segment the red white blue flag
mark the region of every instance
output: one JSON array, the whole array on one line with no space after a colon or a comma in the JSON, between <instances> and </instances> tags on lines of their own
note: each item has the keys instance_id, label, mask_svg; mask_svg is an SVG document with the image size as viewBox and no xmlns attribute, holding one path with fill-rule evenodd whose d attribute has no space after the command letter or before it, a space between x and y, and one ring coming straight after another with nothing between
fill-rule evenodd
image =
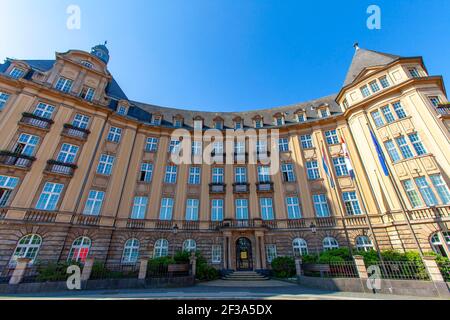
<instances>
[{"instance_id":1,"label":"red white blue flag","mask_svg":"<svg viewBox=\"0 0 450 320\"><path fill-rule=\"evenodd\" d=\"M343 137L341 135L341 145L343 152L345 160L345 165L346 163L347 170L351 178L354 179L355 177L354 170L351 164L350 158L346 143Z\"/></svg>"}]
</instances>

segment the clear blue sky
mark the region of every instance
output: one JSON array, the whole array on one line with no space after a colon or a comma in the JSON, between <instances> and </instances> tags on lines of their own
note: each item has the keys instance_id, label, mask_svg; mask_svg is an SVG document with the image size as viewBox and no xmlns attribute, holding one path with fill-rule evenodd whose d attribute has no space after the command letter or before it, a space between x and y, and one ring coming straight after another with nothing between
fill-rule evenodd
<instances>
[{"instance_id":1,"label":"clear blue sky","mask_svg":"<svg viewBox=\"0 0 450 320\"><path fill-rule=\"evenodd\" d=\"M450 80L450 0L397 0L309 1L285 0L281 1L255 0L150 0L134 1L90 0L2 0L0 26L0 60L6 57L36 59L53 59L55 51L64 52L71 48L87 50L107 39L111 57L109 68L130 99L166 106L211 111L236 111L279 106L305 101L339 92L353 54L353 42L358 41L361 47L406 56L422 55L430 73L443 75L445 80ZM75 3L81 7L81 30L66 29L66 7ZM381 7L382 30L369 30L366 26L367 8L372 3Z\"/></svg>"}]
</instances>

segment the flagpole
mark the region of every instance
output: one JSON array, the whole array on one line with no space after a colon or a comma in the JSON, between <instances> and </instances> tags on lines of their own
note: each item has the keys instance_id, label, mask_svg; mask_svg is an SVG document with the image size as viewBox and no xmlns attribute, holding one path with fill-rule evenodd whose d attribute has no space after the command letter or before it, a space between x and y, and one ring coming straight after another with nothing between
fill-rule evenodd
<instances>
[{"instance_id":1,"label":"flagpole","mask_svg":"<svg viewBox=\"0 0 450 320\"><path fill-rule=\"evenodd\" d=\"M343 226L348 245L349 249L350 255L353 256L353 251L351 247L351 243L349 237L348 232L345 221L345 217L343 213L339 195L337 192L337 186L333 179L331 171L331 167L327 164L328 170L328 176L331 188L334 189L335 195L337 199L338 203L339 210L342 218ZM325 162L327 156L325 153L324 145L322 140L321 142L323 157L322 161Z\"/></svg>"},{"instance_id":2,"label":"flagpole","mask_svg":"<svg viewBox=\"0 0 450 320\"><path fill-rule=\"evenodd\" d=\"M407 224L409 228L417 247L419 251L419 255L423 258L423 252L419 242L412 226L407 212L406 205L400 191L398 186L393 176L390 168L386 161L383 150L381 150L381 146L378 141L376 135L375 138L382 154L383 160L384 160L386 169L387 169L388 177L393 187L400 204L402 212L406 218ZM374 135L373 128L368 118L366 110L364 111L365 121L366 119L366 124L373 135Z\"/></svg>"},{"instance_id":3,"label":"flagpole","mask_svg":"<svg viewBox=\"0 0 450 320\"><path fill-rule=\"evenodd\" d=\"M383 260L378 242L377 237L374 231L372 223L370 218L365 200L362 194L360 189L362 188L361 184L360 179L359 179L354 166L352 165L354 175L356 184L356 189L358 196L362 203L364 212L368 222L369 229L372 234L374 241L375 248L377 252L377 254L381 262L383 262ZM369 185L370 190L374 195L374 191L369 181ZM376 206L381 214L381 211L376 201L375 199ZM361 158L359 151L357 148L355 148L358 155ZM341 137L343 137L342 130L339 130ZM351 163L351 161L350 156L348 153L348 158ZM352 135L351 131L350 130L350 135Z\"/></svg>"}]
</instances>

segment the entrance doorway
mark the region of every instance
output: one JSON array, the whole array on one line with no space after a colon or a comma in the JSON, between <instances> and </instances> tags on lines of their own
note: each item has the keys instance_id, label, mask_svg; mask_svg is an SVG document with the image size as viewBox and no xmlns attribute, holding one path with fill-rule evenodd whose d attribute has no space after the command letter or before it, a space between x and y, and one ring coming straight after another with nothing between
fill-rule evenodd
<instances>
[{"instance_id":1,"label":"entrance doorway","mask_svg":"<svg viewBox=\"0 0 450 320\"><path fill-rule=\"evenodd\" d=\"M236 245L236 269L239 271L248 271L253 270L252 247L251 242L248 238L242 237L237 240Z\"/></svg>"}]
</instances>

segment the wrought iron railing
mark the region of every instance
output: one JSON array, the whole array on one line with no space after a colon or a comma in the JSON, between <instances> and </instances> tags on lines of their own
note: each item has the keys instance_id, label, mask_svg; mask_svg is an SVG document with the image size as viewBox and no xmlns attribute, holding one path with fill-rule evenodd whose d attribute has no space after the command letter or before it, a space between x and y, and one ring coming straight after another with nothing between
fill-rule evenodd
<instances>
[{"instance_id":1,"label":"wrought iron railing","mask_svg":"<svg viewBox=\"0 0 450 320\"><path fill-rule=\"evenodd\" d=\"M306 264L302 265L302 268L304 275L309 276L321 277L326 278L357 278L359 277L356 265L353 261L340 261L338 262L318 263Z\"/></svg>"},{"instance_id":2,"label":"wrought iron railing","mask_svg":"<svg viewBox=\"0 0 450 320\"><path fill-rule=\"evenodd\" d=\"M22 154L15 152L5 150L1 150L0 153L0 164L11 166L26 168L30 168L32 164L36 159L35 157Z\"/></svg>"},{"instance_id":3,"label":"wrought iron railing","mask_svg":"<svg viewBox=\"0 0 450 320\"><path fill-rule=\"evenodd\" d=\"M209 186L209 191L210 193L221 194L226 192L226 184L222 183L210 183Z\"/></svg>"},{"instance_id":4,"label":"wrought iron railing","mask_svg":"<svg viewBox=\"0 0 450 320\"><path fill-rule=\"evenodd\" d=\"M375 265L379 267L380 275L382 279L407 280L429 280L429 276L423 262L417 261L384 261L382 262L377 262Z\"/></svg>"},{"instance_id":5,"label":"wrought iron railing","mask_svg":"<svg viewBox=\"0 0 450 320\"><path fill-rule=\"evenodd\" d=\"M20 123L27 125L31 125L31 126L39 128L48 130L54 122L53 120L45 118L35 115L32 113L24 112L20 121Z\"/></svg>"},{"instance_id":6,"label":"wrought iron railing","mask_svg":"<svg viewBox=\"0 0 450 320\"><path fill-rule=\"evenodd\" d=\"M75 164L62 162L55 160L51 159L53 160L48 160L47 163L46 171L54 173L61 174L69 176L73 176L74 172L77 167Z\"/></svg>"},{"instance_id":7,"label":"wrought iron railing","mask_svg":"<svg viewBox=\"0 0 450 320\"><path fill-rule=\"evenodd\" d=\"M28 221L39 222L43 222L47 223L56 221L57 213L58 212L51 211L47 211L32 209L33 210L29 210L25 213L24 220Z\"/></svg>"},{"instance_id":8,"label":"wrought iron railing","mask_svg":"<svg viewBox=\"0 0 450 320\"><path fill-rule=\"evenodd\" d=\"M449 261L441 262L437 261L438 266L441 273L444 279L445 280L443 281L450 282L450 263Z\"/></svg>"},{"instance_id":9,"label":"wrought iron railing","mask_svg":"<svg viewBox=\"0 0 450 320\"><path fill-rule=\"evenodd\" d=\"M87 140L88 136L90 133L91 132L87 129L80 128L75 126L71 124L65 123L63 129L62 134L68 136L76 138L83 140Z\"/></svg>"},{"instance_id":10,"label":"wrought iron railing","mask_svg":"<svg viewBox=\"0 0 450 320\"><path fill-rule=\"evenodd\" d=\"M234 183L233 186L233 192L236 193L248 193L249 191L249 183Z\"/></svg>"},{"instance_id":11,"label":"wrought iron railing","mask_svg":"<svg viewBox=\"0 0 450 320\"><path fill-rule=\"evenodd\" d=\"M90 276L90 280L116 279L138 278L139 270L139 263L132 263L110 264L94 263Z\"/></svg>"}]
</instances>

